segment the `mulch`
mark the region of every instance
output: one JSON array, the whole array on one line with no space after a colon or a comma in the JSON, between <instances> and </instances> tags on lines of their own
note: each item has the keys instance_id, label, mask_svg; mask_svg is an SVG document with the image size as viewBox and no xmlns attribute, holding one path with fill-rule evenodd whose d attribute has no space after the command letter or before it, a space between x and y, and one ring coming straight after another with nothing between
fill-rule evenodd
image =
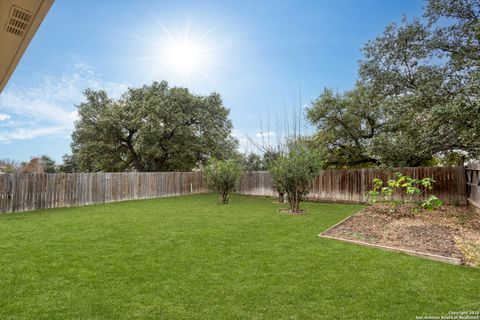
<instances>
[{"instance_id":1,"label":"mulch","mask_svg":"<svg viewBox=\"0 0 480 320\"><path fill-rule=\"evenodd\" d=\"M306 210L302 209L301 208L298 212L294 212L288 208L282 208L278 210L281 213L292 215L302 215L306 214Z\"/></svg>"},{"instance_id":2,"label":"mulch","mask_svg":"<svg viewBox=\"0 0 480 320\"><path fill-rule=\"evenodd\" d=\"M398 248L433 254L460 259L465 264L480 266L480 214L476 212L467 206L443 206L437 210L429 211L412 212L406 205L401 208L401 214L391 214L386 205L375 205L367 207L349 219L324 233L324 235Z\"/></svg>"}]
</instances>

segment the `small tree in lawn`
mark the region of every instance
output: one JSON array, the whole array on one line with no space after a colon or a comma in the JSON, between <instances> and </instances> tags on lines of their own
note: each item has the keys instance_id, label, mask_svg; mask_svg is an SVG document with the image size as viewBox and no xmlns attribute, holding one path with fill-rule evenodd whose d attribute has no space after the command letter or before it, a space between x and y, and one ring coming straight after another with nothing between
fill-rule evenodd
<instances>
[{"instance_id":1,"label":"small tree in lawn","mask_svg":"<svg viewBox=\"0 0 480 320\"><path fill-rule=\"evenodd\" d=\"M205 170L208 186L218 193L219 197L219 202L222 204L227 204L229 200L229 195L234 188L237 184L242 174L242 170L238 162L234 160L223 160L211 159L207 164Z\"/></svg>"},{"instance_id":2,"label":"small tree in lawn","mask_svg":"<svg viewBox=\"0 0 480 320\"><path fill-rule=\"evenodd\" d=\"M290 207L291 213L297 214L302 212L299 206L301 202L310 191L313 179L320 173L322 163L321 160L320 153L308 149L303 147L296 147L287 154L279 156L269 169L275 183L278 189L287 194L287 199Z\"/></svg>"}]
</instances>

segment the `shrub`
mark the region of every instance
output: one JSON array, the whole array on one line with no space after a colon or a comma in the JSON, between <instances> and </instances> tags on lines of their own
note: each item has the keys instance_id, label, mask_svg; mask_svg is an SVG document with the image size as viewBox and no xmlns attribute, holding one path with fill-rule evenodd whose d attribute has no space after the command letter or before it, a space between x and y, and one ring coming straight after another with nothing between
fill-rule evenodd
<instances>
[{"instance_id":1,"label":"shrub","mask_svg":"<svg viewBox=\"0 0 480 320\"><path fill-rule=\"evenodd\" d=\"M229 195L233 190L237 184L242 174L241 168L237 161L233 160L224 160L210 159L206 166L205 170L208 186L212 189L219 195L219 202L222 204L227 204L229 200Z\"/></svg>"},{"instance_id":2,"label":"shrub","mask_svg":"<svg viewBox=\"0 0 480 320\"><path fill-rule=\"evenodd\" d=\"M433 210L443 205L443 201L434 195L430 195L427 199L421 202L421 207L424 209L429 210Z\"/></svg>"},{"instance_id":3,"label":"shrub","mask_svg":"<svg viewBox=\"0 0 480 320\"><path fill-rule=\"evenodd\" d=\"M432 189L435 182L432 178L415 179L398 172L395 175L396 179L388 179L386 186L384 186L384 181L377 178L373 179L373 189L366 194L370 203L384 202L388 204L392 213L398 213L400 205L404 202L394 199L393 195L398 190L403 191L408 197L407 202L415 204L417 206L413 210L418 211L422 209L433 210L443 205L443 201L433 195L429 196L430 197L422 201L422 195L427 191Z\"/></svg>"},{"instance_id":4,"label":"shrub","mask_svg":"<svg viewBox=\"0 0 480 320\"><path fill-rule=\"evenodd\" d=\"M285 193L292 213L298 213L302 212L299 207L300 203L309 192L311 187L312 180L320 173L321 163L320 154L308 149L299 147L285 155L279 156L269 168L271 174L274 181L275 185L279 191Z\"/></svg>"}]
</instances>

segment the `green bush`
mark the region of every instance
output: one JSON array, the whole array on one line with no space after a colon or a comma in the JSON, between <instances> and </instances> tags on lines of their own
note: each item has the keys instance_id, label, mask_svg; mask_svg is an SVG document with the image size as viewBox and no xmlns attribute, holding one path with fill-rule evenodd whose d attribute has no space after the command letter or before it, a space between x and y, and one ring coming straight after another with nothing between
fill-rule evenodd
<instances>
[{"instance_id":1,"label":"green bush","mask_svg":"<svg viewBox=\"0 0 480 320\"><path fill-rule=\"evenodd\" d=\"M243 172L240 166L237 161L233 160L224 160L210 159L206 166L205 170L208 186L212 189L219 195L219 202L222 204L227 204L229 200L229 195L233 190L237 184Z\"/></svg>"},{"instance_id":2,"label":"green bush","mask_svg":"<svg viewBox=\"0 0 480 320\"><path fill-rule=\"evenodd\" d=\"M443 201L434 195L430 195L427 199L421 202L421 207L424 209L429 210L433 210L443 205Z\"/></svg>"},{"instance_id":3,"label":"green bush","mask_svg":"<svg viewBox=\"0 0 480 320\"><path fill-rule=\"evenodd\" d=\"M279 156L269 168L270 173L279 192L285 193L292 213L298 213L302 212L299 207L300 203L304 198L309 193L313 179L320 173L321 165L321 158L319 153L305 148L297 148L289 152L288 154Z\"/></svg>"},{"instance_id":4,"label":"green bush","mask_svg":"<svg viewBox=\"0 0 480 320\"><path fill-rule=\"evenodd\" d=\"M415 179L398 172L395 175L395 179L389 179L384 187L384 180L382 180L377 178L373 179L373 189L366 194L370 203L384 202L388 204L392 213L398 213L400 206L403 202L399 200L394 199L393 194L398 190L402 191L408 196L408 200L405 202L413 203L417 206L413 209L416 211L423 209L429 210L433 210L443 205L443 201L431 194L428 199L422 199L422 195L427 191L432 189L435 182L432 178Z\"/></svg>"}]
</instances>

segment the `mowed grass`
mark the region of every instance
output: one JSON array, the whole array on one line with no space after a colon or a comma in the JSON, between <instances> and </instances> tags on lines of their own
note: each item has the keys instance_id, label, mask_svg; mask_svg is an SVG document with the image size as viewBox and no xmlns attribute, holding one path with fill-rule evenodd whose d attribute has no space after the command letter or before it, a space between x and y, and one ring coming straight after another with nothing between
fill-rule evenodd
<instances>
[{"instance_id":1,"label":"mowed grass","mask_svg":"<svg viewBox=\"0 0 480 320\"><path fill-rule=\"evenodd\" d=\"M279 206L270 198L256 198L233 195L230 205L217 205L215 195L195 195L189 196L50 210L40 212L11 214L0 216L0 319L332 319L412 319L421 315L438 315L454 311L472 311L480 309L480 270L451 265L317 237L318 233L362 208L358 205L304 203L309 214L302 216L291 216L277 213Z\"/></svg>"}]
</instances>

